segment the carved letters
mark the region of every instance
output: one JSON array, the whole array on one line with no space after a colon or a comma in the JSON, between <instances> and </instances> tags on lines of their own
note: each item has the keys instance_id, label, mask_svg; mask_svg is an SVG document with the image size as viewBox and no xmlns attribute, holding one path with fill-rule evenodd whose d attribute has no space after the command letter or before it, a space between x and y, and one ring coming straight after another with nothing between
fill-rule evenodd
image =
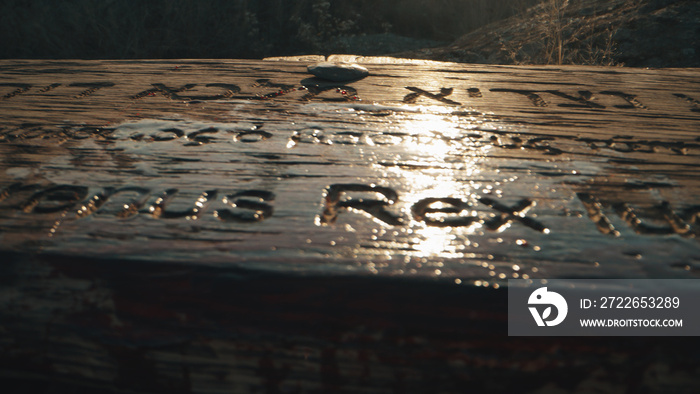
<instances>
[{"instance_id":1,"label":"carved letters","mask_svg":"<svg viewBox=\"0 0 700 394\"><path fill-rule=\"evenodd\" d=\"M201 218L215 201L234 210L222 208L215 211L213 215L223 221L248 222L262 221L272 216L273 208L271 204L275 198L273 193L260 190L247 190L226 194L215 189L203 192L197 197L191 200L178 189L172 188L160 192L141 187L131 186L119 188L108 187L90 196L88 186L59 185L43 188L39 185L15 183L0 191L0 208L13 208L28 214L50 214L74 210L77 219L93 216L106 219L110 218L127 219L137 215L148 215L156 219L177 219L196 220ZM175 204L185 208L175 209ZM216 198L221 194L225 195L221 199Z\"/></svg>"},{"instance_id":2,"label":"carved letters","mask_svg":"<svg viewBox=\"0 0 700 394\"><path fill-rule=\"evenodd\" d=\"M483 223L488 230L500 232L507 228L512 221L517 221L534 230L547 234L550 230L538 221L524 215L528 210L535 206L535 202L527 199L521 201L512 207L506 206L490 198L484 197L479 198L479 202L493 209L497 214L492 218L487 220L474 214L460 215L471 207L472 203L456 198L445 197L443 198L429 198L423 199L413 204L410 210L415 220L434 227L468 227L478 223ZM398 194L392 189L375 185L347 184L337 184L331 186L325 193L323 213L317 218L317 223L324 225L332 224L336 221L341 209L358 210L362 211L380 222L391 225L401 225L406 221L400 216L387 210L389 206L394 205L398 199ZM357 192L374 194L383 197L379 199L373 198L369 199L351 196Z\"/></svg>"},{"instance_id":3,"label":"carved letters","mask_svg":"<svg viewBox=\"0 0 700 394\"><path fill-rule=\"evenodd\" d=\"M209 212L224 223L251 223L264 221L273 217L275 196L271 191L255 189L229 192L213 189L197 194L173 188L159 191L133 186L117 188L108 187L92 194L86 186L58 185L47 187L31 184L14 183L0 191L0 210L14 209L24 214L54 215L61 214L64 219L81 219L90 216L100 219L128 219L137 215L147 215L155 219L172 220L198 220ZM504 232L515 222L542 234L549 234L551 229L534 217L527 216L527 212L537 205L532 199L523 199L511 206L491 197L479 197L473 202L453 197L431 197L408 203L411 207L406 213L397 208L399 194L392 188L370 184L352 184L333 184L323 192L322 210L315 220L320 227L335 224L341 214L360 213L387 226L407 226L413 220L431 227L446 227L457 228L478 225L492 232ZM666 201L640 211L624 202L602 203L593 195L581 192L576 195L586 211L588 217L602 234L618 237L620 233L615 227L606 210L613 213L634 232L644 235L679 235L687 238L697 236L700 219L700 204L677 211ZM484 211L484 206L492 211Z\"/></svg>"},{"instance_id":4,"label":"carved letters","mask_svg":"<svg viewBox=\"0 0 700 394\"><path fill-rule=\"evenodd\" d=\"M428 226L441 227L468 227L481 221L478 217L471 215L462 215L460 214L473 206L471 204L461 199L453 198L426 198L418 202L412 206L411 211L415 220L425 222ZM444 215L435 217L435 214ZM436 204L441 206L435 206Z\"/></svg>"},{"instance_id":5,"label":"carved letters","mask_svg":"<svg viewBox=\"0 0 700 394\"><path fill-rule=\"evenodd\" d=\"M265 220L269 218L273 215L273 207L270 203L275 200L275 195L269 191L259 190L245 190L247 191L238 192L223 198L222 202L236 209L232 210L227 209L223 209L215 211L214 216L224 221L243 222L256 222Z\"/></svg>"},{"instance_id":6,"label":"carved letters","mask_svg":"<svg viewBox=\"0 0 700 394\"><path fill-rule=\"evenodd\" d=\"M423 96L446 104L459 105L461 103L445 98L452 94L454 90L453 88L441 88L440 93L434 94L420 88L408 86L405 88L413 92L406 95L403 99L403 103L415 103L419 97Z\"/></svg>"},{"instance_id":7,"label":"carved letters","mask_svg":"<svg viewBox=\"0 0 700 394\"><path fill-rule=\"evenodd\" d=\"M93 82L89 83L73 83L68 86L82 87L88 88L74 97L76 98L83 98L91 95L100 89L114 86L115 84L111 82Z\"/></svg>"},{"instance_id":8,"label":"carved letters","mask_svg":"<svg viewBox=\"0 0 700 394\"><path fill-rule=\"evenodd\" d=\"M501 231L509 226L511 222L515 221L519 222L528 227L542 233L547 234L551 231L540 222L532 218L525 216L526 212L536 205L536 202L529 199L524 199L511 207L506 206L491 198L483 197L478 200L484 204L494 209L498 214L493 219L486 222L486 227L490 230L497 231Z\"/></svg>"},{"instance_id":9,"label":"carved letters","mask_svg":"<svg viewBox=\"0 0 700 394\"><path fill-rule=\"evenodd\" d=\"M323 98L324 101L346 101L359 100L358 88L351 86L327 84L303 84L298 86L275 82L269 79L258 79L248 86L258 89L275 89L270 93L254 94L242 92L241 87L235 84L217 82L203 84L191 83L178 86L170 86L166 83L154 83L148 88L130 96L134 100L160 95L169 99L195 102L210 100L241 99L275 99L297 91L306 92L297 99L303 102L314 99L325 92L337 92L341 97ZM588 90L580 90L573 93L555 89L539 90L508 88L491 88L488 92L497 93L516 94L527 98L533 106L542 108L550 105L545 95L555 96L565 101L557 103L558 107L594 110L605 109L606 106L596 102L596 93ZM402 98L403 103L414 103L421 97L452 105L462 105L459 101L449 98L460 88L450 87L443 87L438 94L418 87L407 85L406 90L412 91ZM647 105L641 102L636 94L615 90L598 91L597 95L620 98L621 104L612 105L616 109L630 110L649 109ZM93 95L97 90L113 87L118 84L110 81L98 81L96 82L75 82L64 85L70 87L82 87L87 89L72 97L80 99ZM18 83L0 83L0 87L15 88L0 96L0 102L9 100L32 90L33 84ZM700 101L684 93L673 93L673 96L690 104L689 111L700 112ZM193 90L198 86L221 89L221 94L187 95L186 92ZM483 93L478 87L462 88L461 93L470 99L483 99ZM59 89L63 84L53 83L42 87L37 87L34 92L42 94Z\"/></svg>"},{"instance_id":10,"label":"carved letters","mask_svg":"<svg viewBox=\"0 0 700 394\"><path fill-rule=\"evenodd\" d=\"M382 222L391 225L398 225L402 223L402 219L396 215L388 211L386 208L394 204L398 199L398 194L392 189L374 185L350 184L337 184L329 187L325 194L324 201L324 209L317 222L323 225L330 224L335 222L341 209L350 209L361 210ZM353 193L375 194L382 197L381 199L348 196Z\"/></svg>"},{"instance_id":11,"label":"carved letters","mask_svg":"<svg viewBox=\"0 0 700 394\"><path fill-rule=\"evenodd\" d=\"M32 84L16 83L1 83L0 86L5 86L17 88L11 92L4 95L0 97L0 101L8 100L27 91L31 88Z\"/></svg>"},{"instance_id":12,"label":"carved letters","mask_svg":"<svg viewBox=\"0 0 700 394\"><path fill-rule=\"evenodd\" d=\"M622 202L610 204L610 208L634 231L639 234L650 235L668 235L677 234L683 237L693 237L698 234L698 229L694 227L700 214L700 206L693 206L678 213L672 209L669 202L664 201L652 208L652 213L645 219L640 218L635 209L628 204ZM604 211L604 205L592 195L587 193L576 193L586 210L589 217L596 225L597 229L604 234L619 237L621 233L616 229ZM660 225L649 224L653 220L664 223Z\"/></svg>"}]
</instances>

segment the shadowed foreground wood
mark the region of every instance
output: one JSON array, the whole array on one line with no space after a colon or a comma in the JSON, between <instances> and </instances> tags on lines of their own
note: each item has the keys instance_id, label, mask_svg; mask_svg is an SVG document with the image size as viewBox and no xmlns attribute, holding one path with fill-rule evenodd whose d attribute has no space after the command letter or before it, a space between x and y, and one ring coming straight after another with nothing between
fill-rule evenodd
<instances>
[{"instance_id":1,"label":"shadowed foreground wood","mask_svg":"<svg viewBox=\"0 0 700 394\"><path fill-rule=\"evenodd\" d=\"M5 382L65 392L83 386L152 392L407 392L568 391L695 392L698 388L697 339L526 339L506 337L505 287L509 278L697 278L700 269L698 171L700 164L700 71L577 67L508 67L336 57L361 62L371 71L367 78L343 85L312 79L306 61L0 61L0 247L3 258L0 294L0 361Z\"/></svg>"}]
</instances>

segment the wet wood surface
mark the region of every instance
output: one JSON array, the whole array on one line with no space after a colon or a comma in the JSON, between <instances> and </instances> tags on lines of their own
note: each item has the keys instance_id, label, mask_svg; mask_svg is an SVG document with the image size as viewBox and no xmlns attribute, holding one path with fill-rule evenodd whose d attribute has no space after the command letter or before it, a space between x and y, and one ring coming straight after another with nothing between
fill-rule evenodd
<instances>
[{"instance_id":1,"label":"wet wood surface","mask_svg":"<svg viewBox=\"0 0 700 394\"><path fill-rule=\"evenodd\" d=\"M0 244L4 285L0 290L2 366L61 388L74 382L140 391L251 392L421 392L439 380L442 392L459 392L460 385L489 389L517 389L497 377L514 370L530 391L567 385L544 375L565 374L580 387L629 388L618 380L642 374L646 390L660 393L667 381L652 365L669 352L654 344L655 356L640 362L640 339L611 343L600 340L583 349L569 340L520 342L506 337L504 293L508 278L697 278L700 267L700 189L700 69L486 66L349 57L334 59L359 61L371 71L367 78L343 84L316 80L306 69L316 58L257 61L0 61ZM674 375L671 387L697 387L692 371ZM622 371L617 375L600 377L593 364ZM620 358L600 356L609 346L620 347ZM693 364L692 345L676 356Z\"/></svg>"}]
</instances>

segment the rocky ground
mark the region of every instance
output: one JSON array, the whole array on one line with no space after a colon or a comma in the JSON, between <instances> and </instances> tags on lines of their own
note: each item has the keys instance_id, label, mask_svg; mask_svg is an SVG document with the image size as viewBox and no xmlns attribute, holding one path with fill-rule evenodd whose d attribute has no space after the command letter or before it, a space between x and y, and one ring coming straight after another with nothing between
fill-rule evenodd
<instances>
[{"instance_id":1,"label":"rocky ground","mask_svg":"<svg viewBox=\"0 0 700 394\"><path fill-rule=\"evenodd\" d=\"M461 37L450 45L396 53L395 56L458 62L508 64L573 64L620 65L638 67L700 67L700 2L696 0L547 0L536 6L525 10L519 15L487 25Z\"/></svg>"}]
</instances>

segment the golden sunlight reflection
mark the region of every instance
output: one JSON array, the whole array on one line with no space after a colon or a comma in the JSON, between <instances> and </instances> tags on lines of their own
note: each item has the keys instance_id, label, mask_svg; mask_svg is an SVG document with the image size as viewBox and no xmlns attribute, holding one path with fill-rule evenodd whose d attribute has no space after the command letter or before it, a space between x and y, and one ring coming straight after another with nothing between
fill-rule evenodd
<instances>
[{"instance_id":1,"label":"golden sunlight reflection","mask_svg":"<svg viewBox=\"0 0 700 394\"><path fill-rule=\"evenodd\" d=\"M419 113L413 114L398 125L401 131L409 134L413 138L405 139L393 166L382 168L387 178L399 180L405 189L402 194L402 201L414 204L420 201L431 201L424 217L413 217L410 224L410 246L417 257L461 258L473 255L473 246L468 237L475 234L482 235L482 223L476 218L477 194L482 192L483 176L492 177L496 174L483 175L484 162L492 145L480 143L468 137L477 120L454 114L454 108L440 106L436 107L423 107ZM456 226L443 225L447 219L462 219L463 224Z\"/></svg>"},{"instance_id":2,"label":"golden sunlight reflection","mask_svg":"<svg viewBox=\"0 0 700 394\"><path fill-rule=\"evenodd\" d=\"M460 257L460 252L453 242L457 237L450 229L433 227L424 227L413 231L415 235L413 249L415 250L418 257L429 257L433 256L452 257Z\"/></svg>"}]
</instances>

